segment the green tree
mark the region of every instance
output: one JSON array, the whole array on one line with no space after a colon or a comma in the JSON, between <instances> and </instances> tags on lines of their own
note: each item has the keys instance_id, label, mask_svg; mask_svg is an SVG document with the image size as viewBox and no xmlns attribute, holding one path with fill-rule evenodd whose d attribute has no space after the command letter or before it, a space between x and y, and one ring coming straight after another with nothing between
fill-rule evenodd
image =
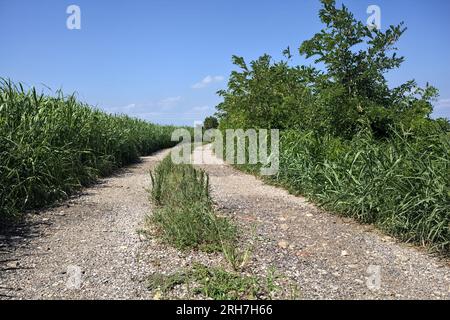
<instances>
[{"instance_id":1,"label":"green tree","mask_svg":"<svg viewBox=\"0 0 450 320\"><path fill-rule=\"evenodd\" d=\"M209 116L211 117L207 117L204 122L204 129L206 130L213 129L217 129L219 127L219 123L217 118L213 116Z\"/></svg>"},{"instance_id":2,"label":"green tree","mask_svg":"<svg viewBox=\"0 0 450 320\"><path fill-rule=\"evenodd\" d=\"M328 120L332 125L334 134L349 137L353 136L362 126L370 126L376 135L383 136L387 135L390 126L400 123L410 127L416 122L423 120L429 116L432 111L431 101L437 96L437 90L427 85L425 89L418 88L415 81L410 81L398 88L390 89L385 76L387 72L400 66L405 58L397 56L395 44L406 30L401 22L398 26L391 26L384 32L376 29L372 29L355 19L353 15L345 5L337 9L335 0L321 0L323 6L319 13L319 17L326 27L309 40L302 43L299 51L308 58L316 57L315 63L323 63L326 67L326 71L316 78L316 88L320 92L318 105L326 110Z\"/></svg>"},{"instance_id":3,"label":"green tree","mask_svg":"<svg viewBox=\"0 0 450 320\"><path fill-rule=\"evenodd\" d=\"M264 55L248 64L242 57L233 56L233 63L240 69L231 73L227 90L218 91L225 101L218 106L221 127L246 128L267 128L286 129L301 126L306 129L311 123L317 123L312 107L313 103L313 95L310 87L311 81L310 68L302 67L291 67L288 61L272 62L272 58L268 55ZM285 55L290 59L290 52L285 50Z\"/></svg>"}]
</instances>

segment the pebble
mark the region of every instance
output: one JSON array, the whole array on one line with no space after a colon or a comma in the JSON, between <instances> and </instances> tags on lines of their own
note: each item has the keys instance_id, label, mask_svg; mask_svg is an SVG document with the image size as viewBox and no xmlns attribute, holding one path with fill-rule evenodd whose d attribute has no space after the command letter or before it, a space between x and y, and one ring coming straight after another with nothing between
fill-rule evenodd
<instances>
[{"instance_id":1,"label":"pebble","mask_svg":"<svg viewBox=\"0 0 450 320\"><path fill-rule=\"evenodd\" d=\"M15 268L19 267L20 263L17 261L11 261L6 264L7 268Z\"/></svg>"},{"instance_id":2,"label":"pebble","mask_svg":"<svg viewBox=\"0 0 450 320\"><path fill-rule=\"evenodd\" d=\"M287 249L289 247L289 243L287 241L283 240L278 242L278 246L283 249Z\"/></svg>"}]
</instances>

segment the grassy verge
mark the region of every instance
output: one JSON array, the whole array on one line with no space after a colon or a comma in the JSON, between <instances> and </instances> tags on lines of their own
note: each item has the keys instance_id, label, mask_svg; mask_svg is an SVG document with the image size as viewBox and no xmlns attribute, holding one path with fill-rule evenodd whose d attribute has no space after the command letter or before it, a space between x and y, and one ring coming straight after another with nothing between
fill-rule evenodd
<instances>
[{"instance_id":1,"label":"grassy verge","mask_svg":"<svg viewBox=\"0 0 450 320\"><path fill-rule=\"evenodd\" d=\"M16 85L3 80L0 84L0 220L16 220L25 210L43 207L67 196L82 187L91 184L100 176L107 175L117 168L136 161L142 155L146 155L163 148L172 146L171 133L174 128L159 126L125 116L113 116L79 102L74 96L63 96L61 92L54 96L39 95L34 88L27 91L20 85Z\"/></svg>"},{"instance_id":2,"label":"grassy verge","mask_svg":"<svg viewBox=\"0 0 450 320\"><path fill-rule=\"evenodd\" d=\"M188 249L193 248L208 251L221 251L235 242L236 234L236 229L227 219L215 216L209 192L209 179L206 173L189 165L174 165L170 157L166 157L152 174L152 181L153 185L151 196L157 207L150 218L150 222L157 226L158 231L162 238L177 248L182 249Z\"/></svg>"}]
</instances>

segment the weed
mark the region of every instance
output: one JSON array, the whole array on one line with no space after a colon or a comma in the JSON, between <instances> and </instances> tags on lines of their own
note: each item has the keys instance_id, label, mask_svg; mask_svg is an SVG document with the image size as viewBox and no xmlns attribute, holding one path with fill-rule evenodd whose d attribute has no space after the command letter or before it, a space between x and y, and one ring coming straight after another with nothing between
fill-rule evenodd
<instances>
[{"instance_id":1,"label":"weed","mask_svg":"<svg viewBox=\"0 0 450 320\"><path fill-rule=\"evenodd\" d=\"M159 232L163 239L180 249L195 248L207 251L221 251L223 243L234 243L236 235L236 228L225 218L217 217L214 212L209 192L209 179L206 173L189 165L174 165L169 157L164 159L151 175L153 184L151 195L156 207L149 221L157 226Z\"/></svg>"},{"instance_id":2,"label":"weed","mask_svg":"<svg viewBox=\"0 0 450 320\"><path fill-rule=\"evenodd\" d=\"M275 272L269 272L266 278L244 275L234 272L230 272L221 267L210 267L200 264L195 264L191 269L176 273L171 275L155 274L149 277L147 281L147 289L154 291L159 290L165 297L178 285L187 285L189 293L195 296L207 297L216 300L239 300L272 299L272 293L279 293L281 288L275 284L276 280Z\"/></svg>"}]
</instances>

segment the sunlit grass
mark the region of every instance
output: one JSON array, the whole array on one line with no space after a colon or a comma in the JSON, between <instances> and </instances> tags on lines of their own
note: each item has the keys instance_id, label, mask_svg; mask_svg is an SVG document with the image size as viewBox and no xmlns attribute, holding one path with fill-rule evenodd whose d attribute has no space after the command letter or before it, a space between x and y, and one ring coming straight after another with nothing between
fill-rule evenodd
<instances>
[{"instance_id":1,"label":"sunlit grass","mask_svg":"<svg viewBox=\"0 0 450 320\"><path fill-rule=\"evenodd\" d=\"M18 217L24 210L41 207L65 197L76 190L93 182L99 177L111 173L114 169L138 160L140 155L147 155L162 148L172 146L171 137L172 127L159 126L125 116L113 116L79 102L74 95L66 96L59 92L54 96L39 95L35 89L25 90L22 85L16 85L3 79L0 83L0 218Z\"/></svg>"}]
</instances>

